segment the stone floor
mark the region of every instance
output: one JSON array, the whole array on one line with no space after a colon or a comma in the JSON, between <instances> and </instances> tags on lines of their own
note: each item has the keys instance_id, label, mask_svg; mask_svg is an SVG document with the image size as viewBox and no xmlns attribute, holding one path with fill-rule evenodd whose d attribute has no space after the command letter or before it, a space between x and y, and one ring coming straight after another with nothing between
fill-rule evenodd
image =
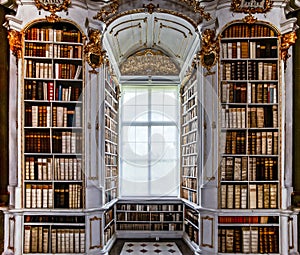
<instances>
[{"instance_id":1,"label":"stone floor","mask_svg":"<svg viewBox=\"0 0 300 255\"><path fill-rule=\"evenodd\" d=\"M151 239L143 240L145 239L136 239L132 240L124 239L118 239L115 243L109 254L110 255L168 255L192 255L194 254L182 239L160 239L160 241L156 241ZM126 250L130 250L127 253ZM135 245L133 246L129 244ZM170 247L170 245L174 245Z\"/></svg>"}]
</instances>

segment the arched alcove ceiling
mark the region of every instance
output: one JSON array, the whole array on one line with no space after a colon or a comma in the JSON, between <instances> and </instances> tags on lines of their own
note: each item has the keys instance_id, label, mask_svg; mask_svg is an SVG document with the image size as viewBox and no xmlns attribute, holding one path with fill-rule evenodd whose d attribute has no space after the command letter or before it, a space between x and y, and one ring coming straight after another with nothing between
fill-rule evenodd
<instances>
[{"instance_id":1,"label":"arched alcove ceiling","mask_svg":"<svg viewBox=\"0 0 300 255\"><path fill-rule=\"evenodd\" d=\"M179 0L175 1L124 1L114 1L115 6L111 5L104 11L99 11L97 18L106 24L103 40L103 46L106 49L110 59L113 58L114 67L118 69L119 75L122 75L120 71L129 59L133 64L138 59L143 59L143 52L145 52L145 58L148 62L154 60L151 66L160 64L164 65L168 62L169 64L173 63L177 71L177 75L183 72L191 63L194 56L200 45L199 36L197 32L197 26L203 19L203 15L208 20L210 15L206 13L198 5L199 11L195 11L196 6L196 1ZM165 68L161 75L167 75ZM131 70L125 69L130 71L125 74L132 74ZM135 73L138 72L136 66L132 66L135 68ZM174 75L175 69L169 73ZM158 57L163 54L165 57ZM163 61L156 61L159 59Z\"/></svg>"}]
</instances>

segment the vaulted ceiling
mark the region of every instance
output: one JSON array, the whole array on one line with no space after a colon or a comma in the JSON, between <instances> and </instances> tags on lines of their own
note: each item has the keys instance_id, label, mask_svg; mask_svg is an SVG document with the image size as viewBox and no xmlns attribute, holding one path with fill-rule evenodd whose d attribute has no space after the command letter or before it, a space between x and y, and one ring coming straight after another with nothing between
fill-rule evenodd
<instances>
[{"instance_id":1,"label":"vaulted ceiling","mask_svg":"<svg viewBox=\"0 0 300 255\"><path fill-rule=\"evenodd\" d=\"M152 66L162 64L157 60L162 60L164 67L167 65L171 68L171 61L175 66L180 74L190 63L196 51L199 50L200 44L198 25L202 22L211 18L198 1L192 0L129 0L114 0L108 2L101 7L95 18L104 23L104 36L103 43L111 58L113 58L118 69L125 65L127 60L131 58L131 65L138 62L132 62L133 60L142 59L137 57L134 59L135 54L141 57L141 52L147 53L147 61L154 55L163 55L170 59L169 64L166 64L166 60L156 56L153 60L158 62L152 64ZM174 74L175 70L171 71L165 70L161 73L170 73Z\"/></svg>"}]
</instances>

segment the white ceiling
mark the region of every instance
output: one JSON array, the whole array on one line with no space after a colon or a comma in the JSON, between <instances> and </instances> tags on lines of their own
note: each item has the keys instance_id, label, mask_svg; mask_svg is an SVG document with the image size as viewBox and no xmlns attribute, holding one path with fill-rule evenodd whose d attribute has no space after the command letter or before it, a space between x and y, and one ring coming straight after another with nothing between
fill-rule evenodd
<instances>
[{"instance_id":1,"label":"white ceiling","mask_svg":"<svg viewBox=\"0 0 300 255\"><path fill-rule=\"evenodd\" d=\"M135 53L144 49L148 49L159 50L172 59L175 64L181 70L184 68L194 55L200 45L199 37L193 25L184 19L177 16L166 13L151 13L145 12L141 13L130 14L120 17L109 24L105 31L103 43L111 59L112 56L118 68L127 58Z\"/></svg>"}]
</instances>

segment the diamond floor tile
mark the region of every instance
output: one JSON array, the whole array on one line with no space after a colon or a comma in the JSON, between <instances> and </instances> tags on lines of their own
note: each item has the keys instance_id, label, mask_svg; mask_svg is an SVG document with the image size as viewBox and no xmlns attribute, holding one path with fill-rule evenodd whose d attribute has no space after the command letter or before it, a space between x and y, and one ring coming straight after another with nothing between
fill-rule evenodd
<instances>
[{"instance_id":1,"label":"diamond floor tile","mask_svg":"<svg viewBox=\"0 0 300 255\"><path fill-rule=\"evenodd\" d=\"M176 242L125 242L120 255L182 255L182 254L175 243Z\"/></svg>"}]
</instances>

